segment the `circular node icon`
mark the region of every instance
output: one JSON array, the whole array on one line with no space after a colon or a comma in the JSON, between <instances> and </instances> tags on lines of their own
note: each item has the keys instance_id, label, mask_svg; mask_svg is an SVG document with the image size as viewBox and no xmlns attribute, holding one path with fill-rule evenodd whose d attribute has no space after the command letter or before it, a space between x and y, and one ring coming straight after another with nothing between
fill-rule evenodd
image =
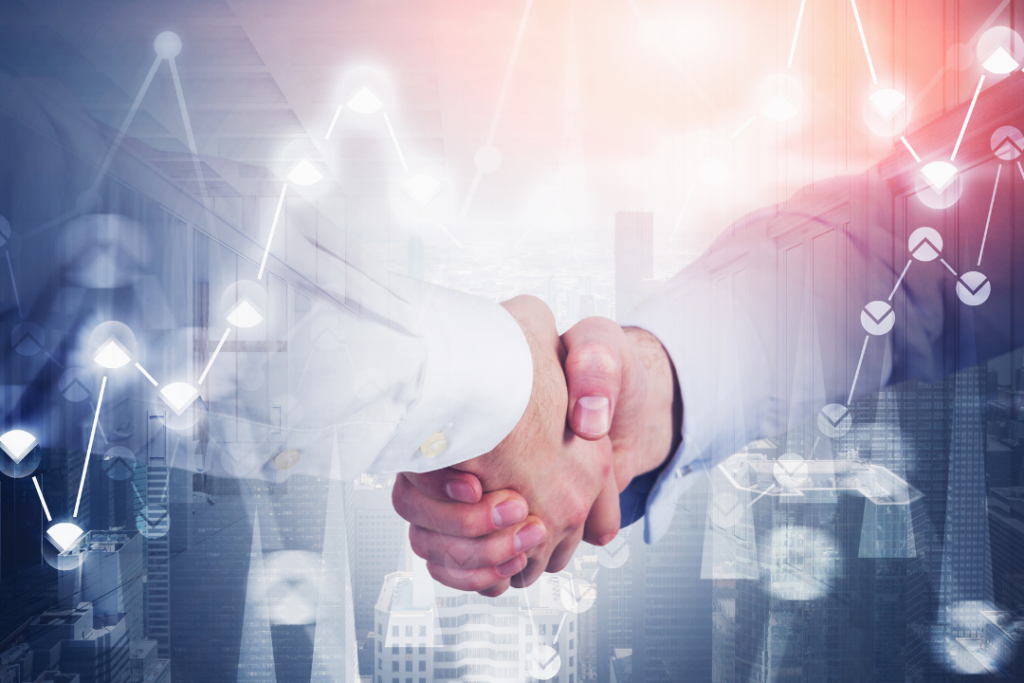
<instances>
[{"instance_id":1,"label":"circular node icon","mask_svg":"<svg viewBox=\"0 0 1024 683\"><path fill-rule=\"evenodd\" d=\"M777 74L766 77L759 85L755 95L757 106L761 114L770 120L778 122L788 121L798 116L799 112L798 108L803 102L803 92L800 83L793 77L783 74Z\"/></svg>"},{"instance_id":2,"label":"circular node icon","mask_svg":"<svg viewBox=\"0 0 1024 683\"><path fill-rule=\"evenodd\" d=\"M597 594L597 585L581 579L574 579L569 575L558 574L559 600L562 607L567 611L574 614L580 614L585 612L595 605Z\"/></svg>"},{"instance_id":3,"label":"circular node icon","mask_svg":"<svg viewBox=\"0 0 1024 683\"><path fill-rule=\"evenodd\" d=\"M132 478L137 465L137 461L134 453L128 448L119 446L115 446L106 451L101 461L102 470L107 477L116 481L124 481Z\"/></svg>"},{"instance_id":4,"label":"circular node icon","mask_svg":"<svg viewBox=\"0 0 1024 683\"><path fill-rule=\"evenodd\" d=\"M0 247L4 246L8 241L10 239L11 229L9 221L4 217L0 215Z\"/></svg>"},{"instance_id":5,"label":"circular node icon","mask_svg":"<svg viewBox=\"0 0 1024 683\"><path fill-rule=\"evenodd\" d=\"M990 142L993 153L999 158L1003 160L1013 160L1018 158L1024 150L1024 136L1018 128L1011 126L1003 126L996 129L992 135Z\"/></svg>"},{"instance_id":6,"label":"circular node icon","mask_svg":"<svg viewBox=\"0 0 1024 683\"><path fill-rule=\"evenodd\" d=\"M20 430L12 430L0 435L0 448L3 452L0 456L0 472L9 477L16 479L27 477L35 473L41 463L42 455L42 448L37 448L38 443L35 437L27 432Z\"/></svg>"},{"instance_id":7,"label":"circular node icon","mask_svg":"<svg viewBox=\"0 0 1024 683\"><path fill-rule=\"evenodd\" d=\"M882 137L893 138L903 134L911 120L911 105L902 91L893 88L883 87L875 90L869 94L862 105L864 122L873 133Z\"/></svg>"},{"instance_id":8,"label":"circular node icon","mask_svg":"<svg viewBox=\"0 0 1024 683\"><path fill-rule=\"evenodd\" d=\"M488 144L477 149L474 156L474 162L478 170L482 173L491 173L497 171L500 167L502 163L502 156L500 151L492 145Z\"/></svg>"},{"instance_id":9,"label":"circular node icon","mask_svg":"<svg viewBox=\"0 0 1024 683\"><path fill-rule=\"evenodd\" d=\"M557 675L561 667L561 660L558 651L547 645L541 644L530 653L526 655L526 667L529 675L538 680L549 680Z\"/></svg>"},{"instance_id":10,"label":"circular node icon","mask_svg":"<svg viewBox=\"0 0 1024 683\"><path fill-rule=\"evenodd\" d=\"M318 597L325 598L324 592L333 588L322 583L320 578L321 556L310 551L292 550L282 550L264 555L263 582L271 624L302 625L315 623L317 615Z\"/></svg>"},{"instance_id":11,"label":"circular node icon","mask_svg":"<svg viewBox=\"0 0 1024 683\"><path fill-rule=\"evenodd\" d=\"M1006 74L1019 69L1024 61L1024 43L1019 34L1007 27L997 26L986 31L977 42L977 57L986 71L995 74Z\"/></svg>"},{"instance_id":12,"label":"circular node icon","mask_svg":"<svg viewBox=\"0 0 1024 683\"><path fill-rule=\"evenodd\" d=\"M461 561L452 555L451 552L445 552L444 559L444 567L446 572L453 578L459 580L463 580L471 577L476 570L481 567L477 553L472 553Z\"/></svg>"},{"instance_id":13,"label":"circular node icon","mask_svg":"<svg viewBox=\"0 0 1024 683\"><path fill-rule=\"evenodd\" d=\"M63 398L71 402L80 402L91 397L94 387L94 381L91 373L82 368L74 367L69 367L61 376L58 382L59 391Z\"/></svg>"},{"instance_id":14,"label":"circular node icon","mask_svg":"<svg viewBox=\"0 0 1024 683\"><path fill-rule=\"evenodd\" d=\"M86 352L90 360L107 370L121 368L138 358L138 346L134 334L128 326L118 321L106 321L96 326L90 334L86 346Z\"/></svg>"},{"instance_id":15,"label":"circular node icon","mask_svg":"<svg viewBox=\"0 0 1024 683\"><path fill-rule=\"evenodd\" d=\"M817 418L817 424L820 430L826 437L833 438L837 438L843 436L851 429L853 421L853 417L851 412L847 406L836 403L828 405L821 409Z\"/></svg>"},{"instance_id":16,"label":"circular node icon","mask_svg":"<svg viewBox=\"0 0 1024 683\"><path fill-rule=\"evenodd\" d=\"M887 334L894 327L895 321L895 313L892 307L887 301L872 301L863 308L861 315L861 323L866 332L871 335L880 336Z\"/></svg>"},{"instance_id":17,"label":"circular node icon","mask_svg":"<svg viewBox=\"0 0 1024 683\"><path fill-rule=\"evenodd\" d=\"M35 355L44 349L46 338L45 333L39 325L31 322L21 323L14 327L11 334L11 339L12 345L17 352L24 356L31 356Z\"/></svg>"},{"instance_id":18,"label":"circular node icon","mask_svg":"<svg viewBox=\"0 0 1024 683\"><path fill-rule=\"evenodd\" d=\"M978 306L986 302L991 293L991 283L985 275L977 271L970 271L964 273L959 276L956 286L956 292L958 297L965 305L972 306Z\"/></svg>"},{"instance_id":19,"label":"circular node icon","mask_svg":"<svg viewBox=\"0 0 1024 683\"><path fill-rule=\"evenodd\" d=\"M219 461L223 469L231 476L237 478L244 478L257 467L257 457L252 443L225 443L219 453Z\"/></svg>"},{"instance_id":20,"label":"circular node icon","mask_svg":"<svg viewBox=\"0 0 1024 683\"><path fill-rule=\"evenodd\" d=\"M382 399L387 389L387 377L380 369L369 367L360 371L353 380L353 394L366 403L373 403Z\"/></svg>"},{"instance_id":21,"label":"circular node icon","mask_svg":"<svg viewBox=\"0 0 1024 683\"><path fill-rule=\"evenodd\" d=\"M621 533L610 542L606 546L595 547L598 563L603 567L610 569L616 569L623 566L629 559L630 551L629 544Z\"/></svg>"},{"instance_id":22,"label":"circular node icon","mask_svg":"<svg viewBox=\"0 0 1024 683\"><path fill-rule=\"evenodd\" d=\"M182 46L181 38L175 33L171 31L164 31L158 35L154 41L154 50L158 56L168 60L177 57L180 53Z\"/></svg>"},{"instance_id":23,"label":"circular node icon","mask_svg":"<svg viewBox=\"0 0 1024 683\"><path fill-rule=\"evenodd\" d=\"M236 327L243 328L255 327L265 320L267 313L267 297L265 287L255 282L247 280L239 280L227 286L222 293L220 300L221 314L228 323Z\"/></svg>"},{"instance_id":24,"label":"circular node icon","mask_svg":"<svg viewBox=\"0 0 1024 683\"><path fill-rule=\"evenodd\" d=\"M943 167L933 167L929 163L915 178L915 194L924 205L932 209L941 210L949 208L955 204L961 196L963 191L963 184L959 174L954 174L948 184L941 183L937 186L933 181L941 179L940 171L949 172ZM944 162L933 162L939 164L951 165Z\"/></svg>"},{"instance_id":25,"label":"circular node icon","mask_svg":"<svg viewBox=\"0 0 1024 683\"><path fill-rule=\"evenodd\" d=\"M155 504L144 507L136 516L136 527L145 537L151 539L160 538L167 534L170 524L170 516L167 508L162 505Z\"/></svg>"},{"instance_id":26,"label":"circular node icon","mask_svg":"<svg viewBox=\"0 0 1024 683\"><path fill-rule=\"evenodd\" d=\"M43 534L42 553L44 560L51 566L60 571L66 571L76 569L81 565L84 555L81 541L85 538L86 532L74 522L59 522L50 525Z\"/></svg>"},{"instance_id":27,"label":"circular node icon","mask_svg":"<svg viewBox=\"0 0 1024 683\"><path fill-rule=\"evenodd\" d=\"M745 507L735 493L729 490L713 492L709 505L709 511L712 523L719 528L732 528L742 520Z\"/></svg>"},{"instance_id":28,"label":"circular node icon","mask_svg":"<svg viewBox=\"0 0 1024 683\"><path fill-rule=\"evenodd\" d=\"M773 469L774 476L779 485L785 488L795 488L807 482L809 478L809 471L807 463L800 455L793 453L787 453L780 456L775 462Z\"/></svg>"}]
</instances>

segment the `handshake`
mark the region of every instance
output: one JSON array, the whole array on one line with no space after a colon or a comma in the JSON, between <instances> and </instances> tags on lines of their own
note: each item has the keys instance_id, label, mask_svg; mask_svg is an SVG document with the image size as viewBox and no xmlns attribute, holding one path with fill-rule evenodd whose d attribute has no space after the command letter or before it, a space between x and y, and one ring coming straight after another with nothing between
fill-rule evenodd
<instances>
[{"instance_id":1,"label":"handshake","mask_svg":"<svg viewBox=\"0 0 1024 683\"><path fill-rule=\"evenodd\" d=\"M551 310L539 299L523 295L502 304L518 322L532 351L534 370L532 392L528 406L515 428L493 451L452 467L423 474L400 473L393 490L393 507L409 524L412 551L426 560L431 575L444 585L496 597L511 587L528 587L545 571L562 571L581 540L601 546L613 541L620 528L619 495L635 477L658 468L678 447L682 409L678 386L669 357L657 338L638 328L622 328L606 318L586 318L559 338Z\"/></svg>"}]
</instances>

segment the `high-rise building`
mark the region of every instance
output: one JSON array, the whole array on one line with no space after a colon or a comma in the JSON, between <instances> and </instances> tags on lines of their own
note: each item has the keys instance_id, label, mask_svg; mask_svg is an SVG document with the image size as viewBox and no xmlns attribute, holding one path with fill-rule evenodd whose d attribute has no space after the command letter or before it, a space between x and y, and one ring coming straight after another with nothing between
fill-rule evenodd
<instances>
[{"instance_id":1,"label":"high-rise building","mask_svg":"<svg viewBox=\"0 0 1024 683\"><path fill-rule=\"evenodd\" d=\"M352 493L354 516L354 538L350 538L352 553L353 572L352 576L356 632L364 636L374 629L374 610L385 576L404 567L407 524L395 512L391 502L392 479L367 475L355 484Z\"/></svg>"},{"instance_id":2,"label":"high-rise building","mask_svg":"<svg viewBox=\"0 0 1024 683\"><path fill-rule=\"evenodd\" d=\"M41 649L59 644L59 670L63 673L78 674L81 683L127 683L130 679L128 631L125 615L94 615L92 603L84 602L72 609L58 609L45 612L30 623L27 636L34 649Z\"/></svg>"},{"instance_id":3,"label":"high-rise building","mask_svg":"<svg viewBox=\"0 0 1024 683\"><path fill-rule=\"evenodd\" d=\"M994 599L995 605L1008 610L1024 610L1024 487L991 489L988 501L988 515L991 538Z\"/></svg>"},{"instance_id":4,"label":"high-rise building","mask_svg":"<svg viewBox=\"0 0 1024 683\"><path fill-rule=\"evenodd\" d=\"M94 615L113 617L124 614L129 641L134 643L143 641L145 627L143 601L143 536L136 530L89 531L72 552L82 557L77 571L77 594L76 603L91 602Z\"/></svg>"}]
</instances>

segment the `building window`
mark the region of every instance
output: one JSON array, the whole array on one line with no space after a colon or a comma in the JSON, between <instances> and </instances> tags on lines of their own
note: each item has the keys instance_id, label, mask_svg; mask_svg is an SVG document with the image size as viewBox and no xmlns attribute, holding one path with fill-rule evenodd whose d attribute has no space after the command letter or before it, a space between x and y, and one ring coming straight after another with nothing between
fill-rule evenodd
<instances>
[{"instance_id":1,"label":"building window","mask_svg":"<svg viewBox=\"0 0 1024 683\"><path fill-rule=\"evenodd\" d=\"M552 636L557 636L559 627L559 625L553 623L552 628Z\"/></svg>"},{"instance_id":2,"label":"building window","mask_svg":"<svg viewBox=\"0 0 1024 683\"><path fill-rule=\"evenodd\" d=\"M570 624L570 632L574 632L574 622L571 621Z\"/></svg>"},{"instance_id":3,"label":"building window","mask_svg":"<svg viewBox=\"0 0 1024 683\"><path fill-rule=\"evenodd\" d=\"M544 636L546 636L547 625L542 623L539 627L539 635Z\"/></svg>"},{"instance_id":4,"label":"building window","mask_svg":"<svg viewBox=\"0 0 1024 683\"><path fill-rule=\"evenodd\" d=\"M412 664L414 663L410 660L408 660L404 663L406 664L405 669L407 672L411 672L413 669Z\"/></svg>"},{"instance_id":5,"label":"building window","mask_svg":"<svg viewBox=\"0 0 1024 683\"><path fill-rule=\"evenodd\" d=\"M382 652L382 641L378 640L377 643L377 650L379 653Z\"/></svg>"},{"instance_id":6,"label":"building window","mask_svg":"<svg viewBox=\"0 0 1024 683\"><path fill-rule=\"evenodd\" d=\"M571 667L574 666L574 656L570 656L569 662L569 666Z\"/></svg>"},{"instance_id":7,"label":"building window","mask_svg":"<svg viewBox=\"0 0 1024 683\"><path fill-rule=\"evenodd\" d=\"M419 669L417 669L421 672L425 672L426 670L426 661L424 660L420 660L419 663Z\"/></svg>"},{"instance_id":8,"label":"building window","mask_svg":"<svg viewBox=\"0 0 1024 683\"><path fill-rule=\"evenodd\" d=\"M419 654L421 655L425 655L426 653L426 645L424 644L420 644L419 647Z\"/></svg>"},{"instance_id":9,"label":"building window","mask_svg":"<svg viewBox=\"0 0 1024 683\"><path fill-rule=\"evenodd\" d=\"M422 637L426 637L427 633L426 632L427 630L425 625L421 625L419 628L419 636Z\"/></svg>"},{"instance_id":10,"label":"building window","mask_svg":"<svg viewBox=\"0 0 1024 683\"><path fill-rule=\"evenodd\" d=\"M405 649L405 653L408 654L412 654L413 652L413 647L411 644L407 644Z\"/></svg>"},{"instance_id":11,"label":"building window","mask_svg":"<svg viewBox=\"0 0 1024 683\"><path fill-rule=\"evenodd\" d=\"M570 639L569 644L569 649L572 650L574 649L574 640L572 639Z\"/></svg>"},{"instance_id":12,"label":"building window","mask_svg":"<svg viewBox=\"0 0 1024 683\"><path fill-rule=\"evenodd\" d=\"M529 636L533 635L533 631L532 626L531 624L526 624L526 635Z\"/></svg>"},{"instance_id":13,"label":"building window","mask_svg":"<svg viewBox=\"0 0 1024 683\"><path fill-rule=\"evenodd\" d=\"M412 637L413 633L413 628L411 625L405 627L405 633L406 637Z\"/></svg>"},{"instance_id":14,"label":"building window","mask_svg":"<svg viewBox=\"0 0 1024 683\"><path fill-rule=\"evenodd\" d=\"M394 672L398 672L399 670L399 663L396 659L395 661L392 661L392 671Z\"/></svg>"},{"instance_id":15,"label":"building window","mask_svg":"<svg viewBox=\"0 0 1024 683\"><path fill-rule=\"evenodd\" d=\"M411 678L407 678L405 679L406 683L413 683L413 679Z\"/></svg>"},{"instance_id":16,"label":"building window","mask_svg":"<svg viewBox=\"0 0 1024 683\"><path fill-rule=\"evenodd\" d=\"M394 655L399 655L400 653L400 646L396 645L393 645L392 648L391 654Z\"/></svg>"},{"instance_id":17,"label":"building window","mask_svg":"<svg viewBox=\"0 0 1024 683\"><path fill-rule=\"evenodd\" d=\"M392 683L400 683L400 679L398 678L392 678Z\"/></svg>"},{"instance_id":18,"label":"building window","mask_svg":"<svg viewBox=\"0 0 1024 683\"><path fill-rule=\"evenodd\" d=\"M422 677L420 678L419 679L419 683L426 683L427 679Z\"/></svg>"},{"instance_id":19,"label":"building window","mask_svg":"<svg viewBox=\"0 0 1024 683\"><path fill-rule=\"evenodd\" d=\"M382 669L382 659L378 658L378 669Z\"/></svg>"},{"instance_id":20,"label":"building window","mask_svg":"<svg viewBox=\"0 0 1024 683\"><path fill-rule=\"evenodd\" d=\"M378 675L377 678L377 683L383 683L382 678L382 676Z\"/></svg>"},{"instance_id":21,"label":"building window","mask_svg":"<svg viewBox=\"0 0 1024 683\"><path fill-rule=\"evenodd\" d=\"M382 624L378 623L377 626L377 633L380 635L382 635Z\"/></svg>"},{"instance_id":22,"label":"building window","mask_svg":"<svg viewBox=\"0 0 1024 683\"><path fill-rule=\"evenodd\" d=\"M574 683L574 675L575 674L571 673L569 675L569 683ZM411 683L411 681L407 682L410 683Z\"/></svg>"}]
</instances>

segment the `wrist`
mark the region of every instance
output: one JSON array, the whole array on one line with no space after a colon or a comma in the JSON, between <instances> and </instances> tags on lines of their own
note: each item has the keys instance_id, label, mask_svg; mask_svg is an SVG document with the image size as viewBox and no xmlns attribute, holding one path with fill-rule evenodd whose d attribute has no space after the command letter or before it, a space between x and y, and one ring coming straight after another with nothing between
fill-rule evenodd
<instances>
[{"instance_id":1,"label":"wrist","mask_svg":"<svg viewBox=\"0 0 1024 683\"><path fill-rule=\"evenodd\" d=\"M683 407L678 381L669 355L659 340L648 331L634 327L624 327L623 331L627 340L633 347L647 375L647 393L641 417L642 437L637 455L634 476L638 476L657 469L676 451L681 440L681 428Z\"/></svg>"}]
</instances>

